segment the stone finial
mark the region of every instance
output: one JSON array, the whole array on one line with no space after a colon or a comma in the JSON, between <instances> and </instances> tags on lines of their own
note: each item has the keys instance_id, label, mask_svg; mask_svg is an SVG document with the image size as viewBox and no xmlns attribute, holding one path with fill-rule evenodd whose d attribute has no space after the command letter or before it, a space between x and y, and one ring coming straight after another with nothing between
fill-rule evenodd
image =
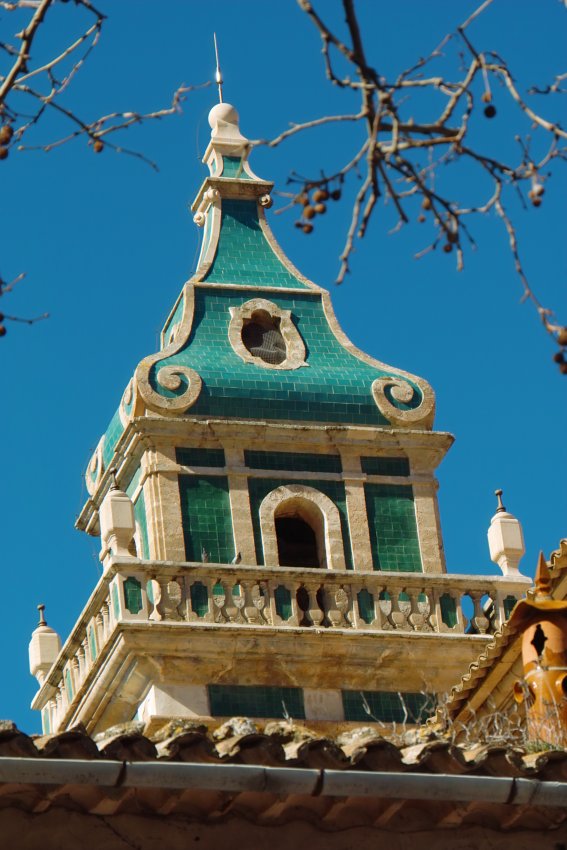
<instances>
[{"instance_id":1,"label":"stone finial","mask_svg":"<svg viewBox=\"0 0 567 850\"><path fill-rule=\"evenodd\" d=\"M41 626L47 626L47 622L44 615L45 609L45 604L40 604L36 606L39 613L39 617L40 617L38 625Z\"/></svg>"},{"instance_id":2,"label":"stone finial","mask_svg":"<svg viewBox=\"0 0 567 850\"><path fill-rule=\"evenodd\" d=\"M59 654L61 647L61 641L59 635L52 629L48 626L44 616L45 607L44 603L37 606L40 616L39 623L34 631L29 646L29 662L31 674L36 677L37 681L41 685Z\"/></svg>"},{"instance_id":3,"label":"stone finial","mask_svg":"<svg viewBox=\"0 0 567 850\"><path fill-rule=\"evenodd\" d=\"M502 502L502 489L494 491L498 501L496 512L492 518L488 533L488 541L491 560L499 565L504 575L513 575L518 573L518 565L525 551L522 527L518 519L508 512Z\"/></svg>"},{"instance_id":4,"label":"stone finial","mask_svg":"<svg viewBox=\"0 0 567 850\"><path fill-rule=\"evenodd\" d=\"M99 512L102 544L103 552L109 550L113 555L130 556L129 548L135 533L135 520L133 503L127 494L118 488L115 476L113 482L102 503Z\"/></svg>"}]
</instances>

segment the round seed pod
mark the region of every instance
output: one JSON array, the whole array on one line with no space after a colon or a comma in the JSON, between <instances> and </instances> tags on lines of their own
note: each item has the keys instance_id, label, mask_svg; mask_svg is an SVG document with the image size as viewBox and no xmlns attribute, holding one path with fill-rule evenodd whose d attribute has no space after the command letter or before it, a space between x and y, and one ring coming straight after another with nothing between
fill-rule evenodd
<instances>
[{"instance_id":1,"label":"round seed pod","mask_svg":"<svg viewBox=\"0 0 567 850\"><path fill-rule=\"evenodd\" d=\"M320 188L313 193L313 200L318 203L327 200L329 197L329 193L326 189Z\"/></svg>"},{"instance_id":2,"label":"round seed pod","mask_svg":"<svg viewBox=\"0 0 567 850\"><path fill-rule=\"evenodd\" d=\"M340 200L341 196L341 190L339 189L335 189L330 193L330 197L335 201L336 201Z\"/></svg>"},{"instance_id":3,"label":"round seed pod","mask_svg":"<svg viewBox=\"0 0 567 850\"><path fill-rule=\"evenodd\" d=\"M317 203L314 208L317 214L325 214L327 208L325 204L323 203Z\"/></svg>"},{"instance_id":4,"label":"round seed pod","mask_svg":"<svg viewBox=\"0 0 567 850\"><path fill-rule=\"evenodd\" d=\"M316 215L316 211L314 207L310 205L306 205L304 209L303 214L306 219L311 219Z\"/></svg>"},{"instance_id":5,"label":"round seed pod","mask_svg":"<svg viewBox=\"0 0 567 850\"><path fill-rule=\"evenodd\" d=\"M104 148L104 144L100 139L96 139L93 144L93 149L95 153L101 153Z\"/></svg>"},{"instance_id":6,"label":"round seed pod","mask_svg":"<svg viewBox=\"0 0 567 850\"><path fill-rule=\"evenodd\" d=\"M9 151L7 147L0 145L0 160L3 160L7 158L9 154Z\"/></svg>"},{"instance_id":7,"label":"round seed pod","mask_svg":"<svg viewBox=\"0 0 567 850\"><path fill-rule=\"evenodd\" d=\"M446 242L443 247L443 251L446 253L451 253L453 249L452 243Z\"/></svg>"},{"instance_id":8,"label":"round seed pod","mask_svg":"<svg viewBox=\"0 0 567 850\"><path fill-rule=\"evenodd\" d=\"M558 343L563 346L567 346L567 327L562 327L559 332L557 338Z\"/></svg>"},{"instance_id":9,"label":"round seed pod","mask_svg":"<svg viewBox=\"0 0 567 850\"><path fill-rule=\"evenodd\" d=\"M13 130L10 124L4 124L0 129L0 143L5 144L9 143L12 138L13 134Z\"/></svg>"},{"instance_id":10,"label":"round seed pod","mask_svg":"<svg viewBox=\"0 0 567 850\"><path fill-rule=\"evenodd\" d=\"M422 200L421 206L423 210L428 210L430 209L432 205L431 200L428 196L424 196Z\"/></svg>"},{"instance_id":11,"label":"round seed pod","mask_svg":"<svg viewBox=\"0 0 567 850\"><path fill-rule=\"evenodd\" d=\"M490 104L485 107L484 111L484 115L488 118L490 119L496 116L497 112L495 107L491 104Z\"/></svg>"},{"instance_id":12,"label":"round seed pod","mask_svg":"<svg viewBox=\"0 0 567 850\"><path fill-rule=\"evenodd\" d=\"M313 225L309 223L306 223L302 225L302 227L303 233L308 234L310 234L313 230L314 229Z\"/></svg>"}]
</instances>

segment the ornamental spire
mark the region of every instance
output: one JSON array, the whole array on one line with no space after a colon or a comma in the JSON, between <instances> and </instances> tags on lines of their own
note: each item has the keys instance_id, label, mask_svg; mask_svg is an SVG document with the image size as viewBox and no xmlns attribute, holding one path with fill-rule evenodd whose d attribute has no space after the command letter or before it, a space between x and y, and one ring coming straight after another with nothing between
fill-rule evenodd
<instances>
[{"instance_id":1,"label":"ornamental spire","mask_svg":"<svg viewBox=\"0 0 567 850\"><path fill-rule=\"evenodd\" d=\"M223 80L220 66L218 48L216 33L213 33L215 53L216 62L215 81L218 87L219 103L223 104L223 90L222 92Z\"/></svg>"}]
</instances>

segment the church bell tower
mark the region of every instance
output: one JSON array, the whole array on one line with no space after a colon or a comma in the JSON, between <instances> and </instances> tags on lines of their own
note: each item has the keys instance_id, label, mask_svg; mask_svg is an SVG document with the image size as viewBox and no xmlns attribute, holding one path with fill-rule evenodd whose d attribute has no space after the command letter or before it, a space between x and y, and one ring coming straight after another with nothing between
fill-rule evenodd
<instances>
[{"instance_id":1,"label":"church bell tower","mask_svg":"<svg viewBox=\"0 0 567 850\"><path fill-rule=\"evenodd\" d=\"M240 131L237 111L225 102L210 110L211 139L203 159L209 170L192 206L194 222L203 232L197 270L183 288L163 327L160 350L139 362L85 474L89 496L76 525L100 539L103 574L59 655L44 662L38 637L35 666L42 673L33 706L41 711L45 732L61 731L82 722L91 734L136 717L153 731L174 717L210 724L237 715L264 719L288 717L321 728L405 717L416 723L479 654L529 583L513 567L504 576L484 577L446 574L434 473L453 440L450 434L433 431L434 393L425 380L389 366L358 350L340 329L327 292L304 277L282 253L267 222L273 184L256 176L249 163L250 144Z\"/></svg>"}]
</instances>

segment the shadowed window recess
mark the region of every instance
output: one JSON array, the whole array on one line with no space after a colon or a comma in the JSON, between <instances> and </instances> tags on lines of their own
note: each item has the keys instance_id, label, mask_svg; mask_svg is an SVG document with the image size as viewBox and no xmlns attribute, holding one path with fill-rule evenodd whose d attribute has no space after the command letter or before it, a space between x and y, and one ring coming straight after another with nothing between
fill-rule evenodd
<instances>
[{"instance_id":1,"label":"shadowed window recess","mask_svg":"<svg viewBox=\"0 0 567 850\"><path fill-rule=\"evenodd\" d=\"M321 567L318 552L317 538L315 532L305 520L298 516L282 516L275 519L279 559L280 566L305 567Z\"/></svg>"},{"instance_id":2,"label":"shadowed window recess","mask_svg":"<svg viewBox=\"0 0 567 850\"><path fill-rule=\"evenodd\" d=\"M246 322L242 330L242 341L247 350L254 356L269 364L280 365L286 358L287 354L286 345L279 328L280 320L272 317L265 311L261 310L254 313L251 319Z\"/></svg>"}]
</instances>

